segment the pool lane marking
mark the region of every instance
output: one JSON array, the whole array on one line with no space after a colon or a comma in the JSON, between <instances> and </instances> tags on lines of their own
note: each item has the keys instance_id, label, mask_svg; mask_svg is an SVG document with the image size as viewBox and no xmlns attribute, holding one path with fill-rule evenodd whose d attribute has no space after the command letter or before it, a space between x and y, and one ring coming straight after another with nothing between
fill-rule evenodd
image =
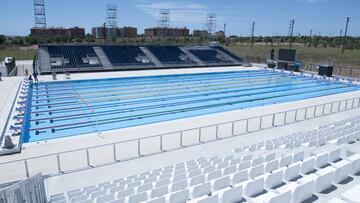
<instances>
[{"instance_id":1,"label":"pool lane marking","mask_svg":"<svg viewBox=\"0 0 360 203\"><path fill-rule=\"evenodd\" d=\"M191 95L192 98L199 97L208 96L223 95L231 93L251 94L255 91L262 90L265 92L270 92L266 89L277 89L287 87L289 83L286 83L282 84L276 84L265 86L261 86L254 88L255 87L238 89L234 88L232 90L224 91L213 91L210 93L201 92L201 93L195 95ZM185 98L183 94L182 96L175 96L164 98L145 99L129 102L122 102L112 103L108 105L96 105L94 106L100 106L100 107L96 109L103 109L117 107L124 107L132 105L151 103L152 102L171 101ZM79 106L81 107L66 108L60 109L55 109L33 112L31 113L40 113L53 112L53 114L63 114L65 110L66 111L71 110L74 112L74 110L79 111L83 111L84 107ZM297 87L298 86L304 87L304 85L309 86L314 86L311 84L317 84L317 82L305 83L298 82L297 84L291 84L293 89ZM326 83L321 84L324 85L328 83ZM57 111L62 111L58 113ZM92 105L93 109L94 105Z\"/></svg>"},{"instance_id":2,"label":"pool lane marking","mask_svg":"<svg viewBox=\"0 0 360 203\"><path fill-rule=\"evenodd\" d=\"M272 76L285 77L285 75L276 74L274 73L269 73L271 74L252 75L244 77L240 77L237 75L232 75L225 77L227 78L221 77L215 77L207 78L202 80L198 80L192 79L188 81L180 81L177 83L181 84L202 83L198 81L201 81L207 83L209 83L213 81L219 81L217 80L222 79L225 81L230 80L236 78L240 78L238 79L244 78L267 77ZM160 87L165 85L168 84L173 84L174 82L175 81L166 82L168 81L159 80L159 81L148 83L139 83L130 85L131 87L135 87L139 86L146 85L149 87L156 86ZM35 92L41 92L35 89L34 94L34 96L46 96L55 94L56 95L60 93L66 93L70 91L67 91L61 92L48 89L44 92L57 92L55 93L39 94ZM125 90L130 89L128 85L123 85L114 83L106 86L111 88L114 87L114 86ZM77 90L80 92L93 91L95 90L88 90L89 88L90 87L82 88L78 86L80 85L77 85ZM107 89L102 86L97 86L99 85L93 84L92 88L96 85L96 88L98 88ZM72 88L67 89L72 91ZM80 91L82 90L80 89L86 89L84 90Z\"/></svg>"},{"instance_id":3,"label":"pool lane marking","mask_svg":"<svg viewBox=\"0 0 360 203\"><path fill-rule=\"evenodd\" d=\"M98 89L98 87L95 87L96 89L82 91L76 90L83 95L85 94L88 95L95 94L99 94L96 92L101 92L105 90L109 92L115 92L121 90L129 90L124 92L131 92L140 88L162 89L165 85L163 84L158 84L160 85L142 86L136 86L129 88L130 87L123 88L125 87L117 88L118 87L110 88ZM220 79L213 80L209 80L204 82L193 82L189 84L190 83L175 83L178 87L185 86L191 86L189 85L198 86L212 84L225 84L235 80L233 79L238 79L240 80L241 78L234 77L234 78L220 80ZM247 81L265 80L283 78L283 76L275 75L270 76L272 77L266 76L256 77L246 77ZM44 97L46 98L37 99L33 99L33 101L39 101L51 99L57 99L68 98L66 97L48 97L50 94L45 94L41 96L37 95L33 96L34 97ZM69 92L55 93L54 93L50 95L60 95L58 94L64 95L69 94L73 95L73 91L67 91ZM110 90L115 90L113 91L108 91Z\"/></svg>"},{"instance_id":4,"label":"pool lane marking","mask_svg":"<svg viewBox=\"0 0 360 203\"><path fill-rule=\"evenodd\" d=\"M110 124L115 127L102 127L101 131L105 131L109 130L118 129L136 126L161 122L197 116L227 111L238 109L250 108L256 106L262 106L271 104L276 103L283 103L289 101L289 97L284 97L274 100L270 103L267 101L261 103L261 102L255 105L251 102L243 103L242 107L230 108L225 110L223 109L218 109L211 111L207 113L201 112L194 114L187 114L190 112L183 112L186 114L178 114L178 117L174 118L163 117L170 114L154 116L142 117L124 120L125 125L121 125L122 120L102 122L102 125L108 125ZM69 132L65 134L61 133L51 134L46 133L45 135L34 136L29 133L28 135L31 140L30 142L34 142L36 141L54 139L64 137L75 136L81 134L92 133L88 131L83 131L76 134L69 134ZM302 97L296 96L290 96L293 101L308 99L317 97L326 96L332 94L332 95L341 93L346 92L354 91L353 87L351 87L351 90L342 90L332 91L330 94L328 89L326 93L318 94L312 93ZM93 125L86 124L86 125L57 129L57 132L62 131L70 130L71 129L75 129L80 130ZM133 122L129 123L129 121L152 118L156 118L157 116L157 120L138 122ZM203 111L201 108L199 111Z\"/></svg>"},{"instance_id":5,"label":"pool lane marking","mask_svg":"<svg viewBox=\"0 0 360 203\"><path fill-rule=\"evenodd\" d=\"M145 116L145 115L149 117L154 117L148 115L157 115L161 114L166 115L181 112L185 112L204 109L229 105L232 105L247 102L252 102L262 100L262 101L267 100L284 97L294 96L295 95L299 95L300 98L300 96L298 92L295 93L291 94L274 96L265 98L253 99L242 101L229 102L214 104L202 106L188 108L184 108L176 110L171 110L167 111L150 113L146 114L132 115L134 116L119 117L104 119L100 120L100 125L102 124L101 122L103 122L113 120L117 120L125 118L128 120L134 120L129 118L141 118ZM27 129L26 131L28 132L32 131L36 131L50 129L54 129L63 127L74 126L84 124L89 124L89 121L85 122L81 122L66 124L52 126L37 128ZM352 89L352 87L342 87L334 89L330 90L326 90L329 92L330 91L336 92L336 90L345 89ZM316 93L320 91L318 90L314 90L316 91L308 91L304 93L302 97L307 94ZM317 95L330 95L328 94L322 93L322 91ZM110 122L113 123L114 121Z\"/></svg>"},{"instance_id":6,"label":"pool lane marking","mask_svg":"<svg viewBox=\"0 0 360 203\"><path fill-rule=\"evenodd\" d=\"M98 79L86 80L86 82L80 80L72 82L76 83L79 88L93 87L94 83L96 84L98 80L106 81L106 83L97 84L98 87L103 85L110 86L114 84L114 82L122 86L127 86L136 84L140 83L147 84L155 84L160 81L165 83L171 83L175 81L187 81L202 80L206 80L210 78L216 78L227 77L238 76L261 75L268 75L272 74L276 75L280 75L279 73L262 71L237 71L239 72L226 73L228 72L223 73L219 73L210 75L200 75L194 76L190 74L183 77L160 77L154 76L156 77L150 76L152 78L148 80L141 77L136 79L135 81L128 81L133 79L126 77L118 79ZM41 83L37 84L37 88L44 86L42 91L51 90L57 90L60 88L52 88L48 86L58 86L66 83L61 81L62 82L46 82L42 84ZM65 88L70 90L72 88ZM86 83L86 85L83 84Z\"/></svg>"},{"instance_id":7,"label":"pool lane marking","mask_svg":"<svg viewBox=\"0 0 360 203\"><path fill-rule=\"evenodd\" d=\"M92 94L80 94L88 99L97 98L102 98L112 96L122 96L122 97L134 95L140 96L146 94L152 94L164 92L169 93L175 92L175 94L177 90L191 89L195 91L201 91L205 88L214 87L228 87L234 85L239 85L244 86L250 84L263 82L270 83L269 79L264 80L242 81L232 81L221 83L202 85L182 86L174 85L174 87L167 87L152 89L144 87L140 89L146 89L146 91L138 91L140 90L132 91L107 91L105 90L100 93ZM53 98L41 99L42 100L36 99L32 99L32 102L35 103L34 106L46 105L61 104L65 99L67 103L71 101L76 102L76 97L72 96L72 97ZM284 81L277 78L271 80L274 82L275 80ZM291 81L290 77L289 79L284 79L287 81ZM77 94L72 94L75 95Z\"/></svg>"},{"instance_id":8,"label":"pool lane marking","mask_svg":"<svg viewBox=\"0 0 360 203\"><path fill-rule=\"evenodd\" d=\"M127 108L118 109L102 111L96 112L97 113L91 112L98 116L105 115L109 115L113 114L131 112L144 110L151 109L162 108L166 107L183 105L187 104L202 103L208 101L220 100L224 99L242 97L257 95L265 94L278 93L291 90L293 91L298 90L309 89L314 87L314 85L307 85L309 86L304 86L298 87L290 86L293 88L287 88L286 90L286 86L278 87L276 87L266 88L272 91L264 90L259 92L253 93L255 92L242 92L244 93L228 96L221 94L225 96L217 97L211 97L213 98L206 97L201 99L185 101L169 103L152 105L143 106ZM56 116L43 118L39 118L31 119L30 122L48 120L55 120L61 118L66 118L80 116L88 116L89 114L84 113L81 113L77 114L73 114L60 116ZM341 87L344 85L338 84L333 84L326 87L327 89L333 87ZM76 119L80 119L78 118L73 118Z\"/></svg>"},{"instance_id":9,"label":"pool lane marking","mask_svg":"<svg viewBox=\"0 0 360 203\"><path fill-rule=\"evenodd\" d=\"M120 92L116 94L111 94L112 96L95 97L95 99L89 99L89 101L93 102L110 101L114 100L114 101L122 99L130 99L143 98L155 96L159 96L174 95L184 93L190 93L199 91L210 90L215 90L228 89L231 84L240 84L240 86L234 86L237 87L244 87L248 86L249 81L242 81L238 82L232 82L226 83L230 85L214 85L204 86L198 88L188 89L181 87L183 88L176 88L180 90L178 91L157 91L158 93L149 92L142 94L137 93L135 94L130 94L136 96L120 96L124 93ZM56 106L63 105L75 104L78 103L78 100L73 100L73 101L49 103L41 104L33 104L32 107ZM314 80L308 79L294 80L292 79L288 78L284 80L281 80L289 84L296 84L298 80L299 82L304 81L310 81L319 82ZM269 84L269 80L263 80L266 82L262 83L257 82L259 81L254 81L257 87L258 86L264 84ZM296 81L292 83L290 83L286 82L289 81ZM274 82L276 81L270 81L270 84ZM249 82L254 86L253 83ZM165 92L166 93L161 93L161 92ZM275 83L278 84L279 82Z\"/></svg>"}]
</instances>

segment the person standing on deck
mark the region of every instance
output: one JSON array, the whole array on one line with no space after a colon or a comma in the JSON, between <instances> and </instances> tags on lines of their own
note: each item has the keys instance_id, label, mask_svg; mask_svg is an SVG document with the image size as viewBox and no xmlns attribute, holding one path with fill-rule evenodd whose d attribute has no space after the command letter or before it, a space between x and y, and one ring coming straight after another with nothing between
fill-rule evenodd
<instances>
[{"instance_id":1,"label":"person standing on deck","mask_svg":"<svg viewBox=\"0 0 360 203\"><path fill-rule=\"evenodd\" d=\"M33 74L34 81L37 82L38 82L37 74L38 75L35 71Z\"/></svg>"},{"instance_id":2,"label":"person standing on deck","mask_svg":"<svg viewBox=\"0 0 360 203\"><path fill-rule=\"evenodd\" d=\"M25 69L25 74L27 78L28 75L28 69Z\"/></svg>"},{"instance_id":3,"label":"person standing on deck","mask_svg":"<svg viewBox=\"0 0 360 203\"><path fill-rule=\"evenodd\" d=\"M270 57L273 62L274 60L275 57L274 56L274 49L271 49Z\"/></svg>"}]
</instances>

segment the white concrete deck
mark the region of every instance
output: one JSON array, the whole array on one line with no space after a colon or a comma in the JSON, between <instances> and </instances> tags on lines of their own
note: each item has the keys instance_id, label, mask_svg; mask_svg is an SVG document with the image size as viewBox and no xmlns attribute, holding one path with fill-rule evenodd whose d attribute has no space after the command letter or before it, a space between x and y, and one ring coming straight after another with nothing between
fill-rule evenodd
<instances>
[{"instance_id":1,"label":"white concrete deck","mask_svg":"<svg viewBox=\"0 0 360 203\"><path fill-rule=\"evenodd\" d=\"M18 91L20 85L23 78L21 77L14 77L8 78L10 77L4 77L2 82L1 80L0 83L0 133L0 137L4 131L5 134L9 134L12 133L8 130L10 129L5 129L6 127L7 122L9 114L11 114L12 110L12 104L13 104ZM7 123L10 124L11 122Z\"/></svg>"}]
</instances>

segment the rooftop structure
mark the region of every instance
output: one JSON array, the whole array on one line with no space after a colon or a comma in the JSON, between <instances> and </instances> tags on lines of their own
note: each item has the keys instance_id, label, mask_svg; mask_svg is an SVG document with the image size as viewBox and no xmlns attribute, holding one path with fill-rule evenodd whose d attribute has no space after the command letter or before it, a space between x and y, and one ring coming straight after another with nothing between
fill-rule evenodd
<instances>
[{"instance_id":1,"label":"rooftop structure","mask_svg":"<svg viewBox=\"0 0 360 203\"><path fill-rule=\"evenodd\" d=\"M189 29L185 28L178 28L160 27L156 27L154 28L146 28L145 31L145 36L148 37L152 38L167 37L179 38L180 37L188 37L190 32Z\"/></svg>"},{"instance_id":2,"label":"rooftop structure","mask_svg":"<svg viewBox=\"0 0 360 203\"><path fill-rule=\"evenodd\" d=\"M30 33L31 36L41 37L48 36L52 36L71 37L84 38L85 36L85 30L84 28L76 27L69 28L55 27L50 27L48 28L31 28Z\"/></svg>"}]
</instances>

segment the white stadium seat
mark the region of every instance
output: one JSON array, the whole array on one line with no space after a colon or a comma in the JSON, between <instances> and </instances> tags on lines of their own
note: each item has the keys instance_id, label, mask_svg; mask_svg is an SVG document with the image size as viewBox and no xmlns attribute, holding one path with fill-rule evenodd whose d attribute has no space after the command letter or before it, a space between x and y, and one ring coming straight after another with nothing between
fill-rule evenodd
<instances>
[{"instance_id":1,"label":"white stadium seat","mask_svg":"<svg viewBox=\"0 0 360 203\"><path fill-rule=\"evenodd\" d=\"M224 188L228 187L230 184L230 176L224 176L226 177L222 177L215 180L211 181L211 191L214 192L215 192Z\"/></svg>"},{"instance_id":2,"label":"white stadium seat","mask_svg":"<svg viewBox=\"0 0 360 203\"><path fill-rule=\"evenodd\" d=\"M335 167L334 179L334 183L339 183L347 179L348 177L351 173L351 162L350 162L346 160L342 160L342 161L335 163L331 166Z\"/></svg>"},{"instance_id":3,"label":"white stadium seat","mask_svg":"<svg viewBox=\"0 0 360 203\"><path fill-rule=\"evenodd\" d=\"M300 173L303 175L305 175L313 171L315 167L315 157L310 157L305 159L304 159L303 163L301 165L300 169Z\"/></svg>"},{"instance_id":4,"label":"white stadium seat","mask_svg":"<svg viewBox=\"0 0 360 203\"><path fill-rule=\"evenodd\" d=\"M222 190L220 190L216 193L219 195L219 202L226 203L232 203L241 201L243 198L242 193L243 195L242 185L239 185L232 188L226 188Z\"/></svg>"},{"instance_id":5,"label":"white stadium seat","mask_svg":"<svg viewBox=\"0 0 360 203\"><path fill-rule=\"evenodd\" d=\"M237 173L231 175L230 177L231 181L231 185L234 186L241 182L248 180L248 170L243 170L245 171L241 171Z\"/></svg>"},{"instance_id":6,"label":"white stadium seat","mask_svg":"<svg viewBox=\"0 0 360 203\"><path fill-rule=\"evenodd\" d=\"M188 201L188 203L218 203L218 195L213 195L211 196L205 196L195 199Z\"/></svg>"},{"instance_id":7,"label":"white stadium seat","mask_svg":"<svg viewBox=\"0 0 360 203\"><path fill-rule=\"evenodd\" d=\"M275 160L265 163L265 172L271 172L279 168L279 160Z\"/></svg>"},{"instance_id":8,"label":"white stadium seat","mask_svg":"<svg viewBox=\"0 0 360 203\"><path fill-rule=\"evenodd\" d=\"M327 167L327 168L319 170L317 173L317 176L315 180L315 187L314 191L317 193L323 192L324 191L332 186L332 182L334 177L334 169L329 167Z\"/></svg>"},{"instance_id":9,"label":"white stadium seat","mask_svg":"<svg viewBox=\"0 0 360 203\"><path fill-rule=\"evenodd\" d=\"M283 175L283 180L286 181L292 181L300 176L300 162L296 162L298 163L294 163L288 166L289 167L285 169Z\"/></svg>"},{"instance_id":10,"label":"white stadium seat","mask_svg":"<svg viewBox=\"0 0 360 203\"><path fill-rule=\"evenodd\" d=\"M318 196L319 202L342 203L359 202L360 186L356 186L360 173L360 154L355 153L358 145L350 144L336 145L336 140L342 137L346 137L353 142L360 137L355 133L360 132L360 119L353 124L357 129L348 126L347 122L328 127L320 128L310 132L302 132L275 138L255 144L251 144L243 151L223 157L200 158L180 163L123 178L113 180L55 195L51 194L51 203L79 202L86 203L108 203L113 202L136 203L140 202L155 203L182 203L186 202L199 203L231 203L244 201L255 203L299 203ZM278 148L273 152L267 150L267 146L271 144ZM314 142L314 147L306 147L308 142ZM338 126L343 126L338 131L334 131ZM327 192L331 192L331 196L326 196Z\"/></svg>"},{"instance_id":11,"label":"white stadium seat","mask_svg":"<svg viewBox=\"0 0 360 203\"><path fill-rule=\"evenodd\" d=\"M315 167L318 168L318 169L323 167L327 165L329 161L329 154L328 152L324 152L320 154L319 154L316 156Z\"/></svg>"},{"instance_id":12,"label":"white stadium seat","mask_svg":"<svg viewBox=\"0 0 360 203\"><path fill-rule=\"evenodd\" d=\"M244 183L244 193L247 197L251 197L261 193L264 191L264 177L257 177L257 178L249 180Z\"/></svg>"},{"instance_id":13,"label":"white stadium seat","mask_svg":"<svg viewBox=\"0 0 360 203\"><path fill-rule=\"evenodd\" d=\"M359 203L360 201L360 185L357 185L353 187L346 191L341 194L341 196L346 202L353 203Z\"/></svg>"},{"instance_id":14,"label":"white stadium seat","mask_svg":"<svg viewBox=\"0 0 360 203\"><path fill-rule=\"evenodd\" d=\"M272 189L276 187L276 186L280 186L283 182L282 180L283 174L283 169L280 169L276 170L271 173L269 173L265 174L265 181L264 185L265 189Z\"/></svg>"},{"instance_id":15,"label":"white stadium seat","mask_svg":"<svg viewBox=\"0 0 360 203\"><path fill-rule=\"evenodd\" d=\"M351 174L354 175L360 173L360 154L354 154L354 155L347 157L347 161L348 159L352 164L351 169L352 167L351 171Z\"/></svg>"},{"instance_id":16,"label":"white stadium seat","mask_svg":"<svg viewBox=\"0 0 360 203\"><path fill-rule=\"evenodd\" d=\"M193 199L206 195L210 194L211 192L211 188L210 183L204 183L202 184L201 184L194 186L190 188L190 198Z\"/></svg>"},{"instance_id":17,"label":"white stadium seat","mask_svg":"<svg viewBox=\"0 0 360 203\"><path fill-rule=\"evenodd\" d=\"M190 196L189 194L189 190L187 189L185 190L178 191L174 193L172 193L167 195L166 198L168 203L183 203L187 201L187 199L188 201Z\"/></svg>"}]
</instances>

